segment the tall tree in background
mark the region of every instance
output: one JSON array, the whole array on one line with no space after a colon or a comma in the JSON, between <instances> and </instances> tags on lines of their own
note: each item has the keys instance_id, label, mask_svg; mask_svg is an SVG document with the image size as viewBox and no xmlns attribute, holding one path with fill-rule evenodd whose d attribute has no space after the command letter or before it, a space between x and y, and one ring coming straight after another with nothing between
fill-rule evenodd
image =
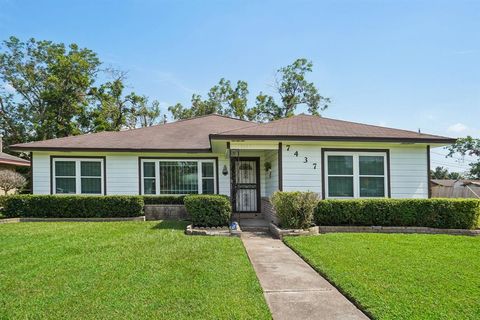
<instances>
[{"instance_id":1,"label":"tall tree in background","mask_svg":"<svg viewBox=\"0 0 480 320\"><path fill-rule=\"evenodd\" d=\"M6 144L36 140L41 140L81 133L75 120L77 116L85 113L88 103L88 94L91 87L99 70L100 62L95 53L87 49L80 49L74 43L67 48L62 44L56 44L50 41L38 41L31 39L26 42L22 42L14 36L4 42L0 54L0 79L4 85L4 89L0 94L0 125L5 131Z\"/></svg>"},{"instance_id":2,"label":"tall tree in background","mask_svg":"<svg viewBox=\"0 0 480 320\"><path fill-rule=\"evenodd\" d=\"M436 166L435 170L431 170L430 174L432 179L450 179L455 180L462 179L464 178L462 174L458 172L449 172L449 170L448 169L441 166Z\"/></svg>"},{"instance_id":3,"label":"tall tree in background","mask_svg":"<svg viewBox=\"0 0 480 320\"><path fill-rule=\"evenodd\" d=\"M15 37L11 37L0 46L0 134L4 134L5 146L16 143L48 139L104 130L118 130L139 125L150 125L156 122L160 112L156 101L149 106L147 97L125 92L125 74L118 73L112 80L98 85L98 78L112 75L99 68L102 64L94 51L84 48L80 48L75 44L66 45L49 41L38 41L33 39L23 42Z\"/></svg>"},{"instance_id":4,"label":"tall tree in background","mask_svg":"<svg viewBox=\"0 0 480 320\"><path fill-rule=\"evenodd\" d=\"M199 116L216 113L242 119L246 119L247 106L248 84L244 81L238 81L234 89L230 81L222 78L217 85L211 88L207 95L207 99L203 99L201 95L195 94L192 97L191 102L191 106L187 108L179 103L168 108L174 119L186 119Z\"/></svg>"},{"instance_id":5,"label":"tall tree in background","mask_svg":"<svg viewBox=\"0 0 480 320\"><path fill-rule=\"evenodd\" d=\"M260 92L255 99L255 105L249 108L248 105L248 84L244 81L238 81L235 88L233 88L230 81L222 78L219 83L210 89L207 99L204 100L199 94L193 94L191 102L191 106L187 108L179 103L167 109L171 112L174 119L185 119L198 116L216 113L241 119L245 119L259 121L268 121L293 116L299 105L305 105L309 113L317 115L328 107L330 99L320 95L314 83L306 81L306 74L312 72L313 65L312 62L305 59L298 59L291 64L278 70L275 85L275 90L280 99L278 104L273 96Z\"/></svg>"},{"instance_id":6,"label":"tall tree in background","mask_svg":"<svg viewBox=\"0 0 480 320\"><path fill-rule=\"evenodd\" d=\"M148 103L148 97L138 95L133 92L126 94L124 81L126 77L126 73L113 70L109 72L113 75L113 80L101 85L97 88L92 88L90 92L94 105L82 120L85 132L114 131L118 131L125 127L130 129L138 127L150 126L156 123L160 115L160 110L158 101L153 101L151 107Z\"/></svg>"},{"instance_id":7,"label":"tall tree in background","mask_svg":"<svg viewBox=\"0 0 480 320\"><path fill-rule=\"evenodd\" d=\"M449 147L449 156L453 156L456 152L463 156L467 155L476 158L473 162L469 164L470 168L468 173L468 177L472 179L480 179L480 140L470 136L458 139L453 145Z\"/></svg>"}]
</instances>

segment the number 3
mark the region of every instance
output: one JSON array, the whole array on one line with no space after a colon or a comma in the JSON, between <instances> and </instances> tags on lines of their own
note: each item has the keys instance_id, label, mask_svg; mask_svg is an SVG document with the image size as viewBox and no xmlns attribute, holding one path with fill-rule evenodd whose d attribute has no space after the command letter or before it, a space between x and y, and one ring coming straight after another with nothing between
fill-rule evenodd
<instances>
[{"instance_id":1,"label":"number 3","mask_svg":"<svg viewBox=\"0 0 480 320\"><path fill-rule=\"evenodd\" d=\"M305 157L304 159L304 163L307 163L308 161L308 157Z\"/></svg>"}]
</instances>

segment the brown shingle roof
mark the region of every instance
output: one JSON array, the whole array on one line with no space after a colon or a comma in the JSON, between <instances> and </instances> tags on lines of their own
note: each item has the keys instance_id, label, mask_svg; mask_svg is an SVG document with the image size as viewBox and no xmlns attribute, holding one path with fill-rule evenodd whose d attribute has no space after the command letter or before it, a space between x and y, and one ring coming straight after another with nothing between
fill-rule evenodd
<instances>
[{"instance_id":1,"label":"brown shingle roof","mask_svg":"<svg viewBox=\"0 0 480 320\"><path fill-rule=\"evenodd\" d=\"M455 139L409 131L382 127L301 114L297 116L262 124L240 120L218 115L211 115L173 122L168 124L117 132L104 132L12 145L12 149L21 150L44 150L121 151L186 151L209 152L211 147L209 139L256 139L315 140L364 141L395 141L437 143L452 143Z\"/></svg>"},{"instance_id":2,"label":"brown shingle roof","mask_svg":"<svg viewBox=\"0 0 480 320\"><path fill-rule=\"evenodd\" d=\"M66 149L71 150L94 151L98 150L125 151L163 151L167 150L178 151L188 150L189 151L208 152L210 148L209 134L227 131L253 125L251 122L244 121L218 115L209 115L206 116L143 128L129 130L116 132L103 132L34 142L21 144L12 145L11 148L18 150L59 150Z\"/></svg>"},{"instance_id":3,"label":"brown shingle roof","mask_svg":"<svg viewBox=\"0 0 480 320\"><path fill-rule=\"evenodd\" d=\"M0 164L6 164L20 166L30 166L30 162L27 160L14 156L1 152L0 153Z\"/></svg>"},{"instance_id":4,"label":"brown shingle roof","mask_svg":"<svg viewBox=\"0 0 480 320\"><path fill-rule=\"evenodd\" d=\"M217 134L213 134L211 138L224 139L232 139L236 138L253 139L266 139L270 138L275 139L323 140L378 141L397 141L453 143L455 139L439 136L420 133L411 131L389 128L346 121L339 120L310 115L301 114L293 117L278 120L267 123L255 124L249 127L239 129L235 129Z\"/></svg>"}]
</instances>

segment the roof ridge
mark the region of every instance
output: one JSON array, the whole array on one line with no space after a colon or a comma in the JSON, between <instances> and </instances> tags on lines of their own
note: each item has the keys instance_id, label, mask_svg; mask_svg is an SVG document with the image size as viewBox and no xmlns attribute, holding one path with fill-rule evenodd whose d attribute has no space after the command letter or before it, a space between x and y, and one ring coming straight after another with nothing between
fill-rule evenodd
<instances>
[{"instance_id":1,"label":"roof ridge","mask_svg":"<svg viewBox=\"0 0 480 320\"><path fill-rule=\"evenodd\" d=\"M343 120L325 117L320 117L323 119L327 119L333 121L348 123L356 124L359 125L375 127L385 129L396 130L410 133L414 133L421 136L433 136L445 138L444 136L435 135L431 134L421 133L415 132L417 131L403 129L395 128L384 126L369 124L352 121L347 120Z\"/></svg>"}]
</instances>

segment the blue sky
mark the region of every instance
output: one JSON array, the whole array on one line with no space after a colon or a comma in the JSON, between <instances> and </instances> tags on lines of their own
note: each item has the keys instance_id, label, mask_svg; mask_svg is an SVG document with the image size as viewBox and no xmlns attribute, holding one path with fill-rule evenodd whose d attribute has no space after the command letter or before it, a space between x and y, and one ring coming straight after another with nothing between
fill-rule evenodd
<instances>
[{"instance_id":1,"label":"blue sky","mask_svg":"<svg viewBox=\"0 0 480 320\"><path fill-rule=\"evenodd\" d=\"M272 84L276 70L302 56L314 62L314 72L309 76L324 96L330 97L334 101L324 115L329 117L400 128L456 137L469 134L480 138L480 1L205 1L0 1L0 40L14 35L23 39L31 37L67 43L73 42L96 51L104 63L129 72L128 84L137 92L161 101L164 113L168 105L178 102L188 104L192 93L204 93L222 77L235 81L242 79L249 83L252 99L260 90L273 95ZM434 149L432 156L432 166L448 163L451 169L464 170L466 162L443 158L441 149Z\"/></svg>"}]
</instances>

